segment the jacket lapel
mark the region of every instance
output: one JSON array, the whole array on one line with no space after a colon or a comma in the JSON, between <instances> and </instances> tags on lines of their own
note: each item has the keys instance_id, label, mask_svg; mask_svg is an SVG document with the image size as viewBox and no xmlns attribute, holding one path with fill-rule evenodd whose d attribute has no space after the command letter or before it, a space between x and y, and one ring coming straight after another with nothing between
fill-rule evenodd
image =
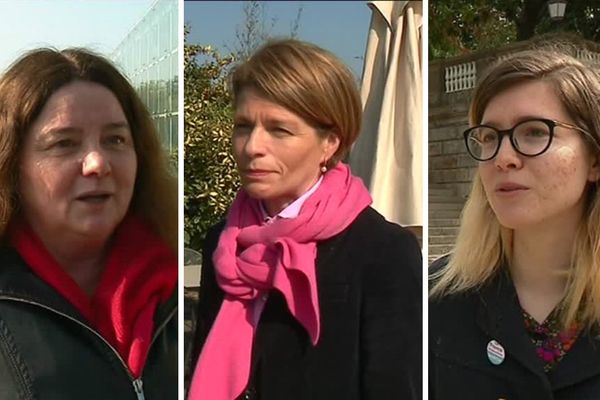
<instances>
[{"instance_id":1,"label":"jacket lapel","mask_svg":"<svg viewBox=\"0 0 600 400\"><path fill-rule=\"evenodd\" d=\"M554 390L558 390L578 383L593 377L600 375L600 341L596 340L598 333L582 332L571 349L556 366L549 375L550 380Z\"/></svg>"},{"instance_id":2,"label":"jacket lapel","mask_svg":"<svg viewBox=\"0 0 600 400\"><path fill-rule=\"evenodd\" d=\"M76 320L86 325L89 324L79 311L50 286L35 275L32 270L28 268L17 252L12 249L6 248L0 249L0 264L2 267L0 270L0 299L11 301L18 301L38 305Z\"/></svg>"},{"instance_id":3,"label":"jacket lapel","mask_svg":"<svg viewBox=\"0 0 600 400\"><path fill-rule=\"evenodd\" d=\"M515 289L507 271L501 271L496 275L495 281L481 289L480 294L481 299L477 313L477 324L484 332L503 346L508 357L512 358L534 375L542 382L545 389L550 390L550 386L541 361L537 356L532 342L526 332L518 299ZM510 379L523 381L523 374L516 370Z\"/></svg>"}]
</instances>

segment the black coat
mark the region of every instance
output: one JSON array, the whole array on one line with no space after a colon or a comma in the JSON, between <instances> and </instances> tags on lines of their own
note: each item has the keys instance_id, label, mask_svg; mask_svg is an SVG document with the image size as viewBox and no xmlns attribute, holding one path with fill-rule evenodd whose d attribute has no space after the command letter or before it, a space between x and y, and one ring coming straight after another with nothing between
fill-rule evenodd
<instances>
[{"instance_id":1,"label":"black coat","mask_svg":"<svg viewBox=\"0 0 600 400\"><path fill-rule=\"evenodd\" d=\"M253 365L249 387L243 398L267 400L352 400L421 399L422 374L422 302L421 255L417 241L409 231L389 222L369 207L342 233L317 245L316 271L321 321L321 334L318 344L313 347L305 330L291 315L281 294L271 291L258 325L253 350ZM217 314L224 295L217 285L211 258L224 224L220 224L208 234L205 244L198 311L199 323L195 341L196 358Z\"/></svg>"},{"instance_id":2,"label":"black coat","mask_svg":"<svg viewBox=\"0 0 600 400\"><path fill-rule=\"evenodd\" d=\"M107 400L133 400L143 398L134 391L133 379L114 349L91 328L75 308L51 287L34 274L13 249L5 248L0 251L0 400ZM177 399L177 296L175 292L166 303L159 306L155 314L155 331L149 355L142 373L143 391L147 400Z\"/></svg>"},{"instance_id":3,"label":"black coat","mask_svg":"<svg viewBox=\"0 0 600 400\"><path fill-rule=\"evenodd\" d=\"M535 352L535 348L526 330L515 289L507 272L501 270L486 287L460 295L448 296L429 303L429 387L430 399L441 400L470 399L477 400L488 399L527 400L600 399L600 343L594 336L584 332L579 336L571 349L549 374L543 371L543 364ZM505 360L499 365L493 365L487 357L487 344L494 339L505 349ZM440 269L447 260L440 260L433 264L432 269Z\"/></svg>"}]
</instances>

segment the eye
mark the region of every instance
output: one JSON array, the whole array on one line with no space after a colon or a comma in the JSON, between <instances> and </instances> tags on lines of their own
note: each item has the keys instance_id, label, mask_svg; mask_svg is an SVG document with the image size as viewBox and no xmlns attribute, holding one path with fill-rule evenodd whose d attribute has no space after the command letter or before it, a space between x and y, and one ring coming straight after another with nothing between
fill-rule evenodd
<instances>
[{"instance_id":1,"label":"eye","mask_svg":"<svg viewBox=\"0 0 600 400\"><path fill-rule=\"evenodd\" d=\"M235 123L233 129L233 134L236 135L244 135L249 133L252 131L252 127L249 124L245 123Z\"/></svg>"},{"instance_id":2,"label":"eye","mask_svg":"<svg viewBox=\"0 0 600 400\"><path fill-rule=\"evenodd\" d=\"M112 145L117 145L117 146L125 144L127 141L126 137L125 137L121 135L112 135L108 137L107 142L108 143Z\"/></svg>"},{"instance_id":3,"label":"eye","mask_svg":"<svg viewBox=\"0 0 600 400\"><path fill-rule=\"evenodd\" d=\"M270 129L270 130L274 136L281 137L292 136L293 134L291 131L286 128L277 126Z\"/></svg>"},{"instance_id":4,"label":"eye","mask_svg":"<svg viewBox=\"0 0 600 400\"><path fill-rule=\"evenodd\" d=\"M490 131L486 131L488 132L484 132L480 137L481 142L484 143L490 143L495 141L497 136L494 132Z\"/></svg>"},{"instance_id":5,"label":"eye","mask_svg":"<svg viewBox=\"0 0 600 400\"><path fill-rule=\"evenodd\" d=\"M550 133L546 130L548 129L538 128L536 128L532 127L525 132L525 135L531 137L544 137L548 135Z\"/></svg>"},{"instance_id":6,"label":"eye","mask_svg":"<svg viewBox=\"0 0 600 400\"><path fill-rule=\"evenodd\" d=\"M76 140L71 139L60 139L51 144L51 148L66 149L75 147L77 144Z\"/></svg>"},{"instance_id":7,"label":"eye","mask_svg":"<svg viewBox=\"0 0 600 400\"><path fill-rule=\"evenodd\" d=\"M497 141L497 133L493 129L481 127L472 132L471 139L480 144L480 145L494 143Z\"/></svg>"},{"instance_id":8,"label":"eye","mask_svg":"<svg viewBox=\"0 0 600 400\"><path fill-rule=\"evenodd\" d=\"M529 140L546 139L550 134L550 130L547 125L540 121L530 121L519 125L515 131L516 137L522 140Z\"/></svg>"}]
</instances>

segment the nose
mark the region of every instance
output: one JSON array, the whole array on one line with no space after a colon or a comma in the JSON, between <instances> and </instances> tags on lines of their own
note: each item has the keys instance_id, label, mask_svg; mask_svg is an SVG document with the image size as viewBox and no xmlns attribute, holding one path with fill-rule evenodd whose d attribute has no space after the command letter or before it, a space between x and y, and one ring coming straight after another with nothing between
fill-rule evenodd
<instances>
[{"instance_id":1,"label":"nose","mask_svg":"<svg viewBox=\"0 0 600 400\"><path fill-rule=\"evenodd\" d=\"M85 176L97 175L98 177L102 177L107 175L111 172L110 164L106 156L102 152L97 150L93 150L88 152L84 157L82 161L82 175Z\"/></svg>"},{"instance_id":2,"label":"nose","mask_svg":"<svg viewBox=\"0 0 600 400\"><path fill-rule=\"evenodd\" d=\"M506 136L501 139L500 147L494 159L495 166L501 170L517 169L522 167L522 162L521 155L517 153L512 144L509 137Z\"/></svg>"},{"instance_id":3,"label":"nose","mask_svg":"<svg viewBox=\"0 0 600 400\"><path fill-rule=\"evenodd\" d=\"M244 144L243 149L245 153L248 157L253 158L265 155L266 151L266 132L259 127L255 127L247 136Z\"/></svg>"}]
</instances>

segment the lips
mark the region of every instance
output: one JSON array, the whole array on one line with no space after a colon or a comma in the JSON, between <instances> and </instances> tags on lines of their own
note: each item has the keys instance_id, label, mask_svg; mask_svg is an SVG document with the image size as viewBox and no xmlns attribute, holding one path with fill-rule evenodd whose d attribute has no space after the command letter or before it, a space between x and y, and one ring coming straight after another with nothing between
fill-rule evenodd
<instances>
[{"instance_id":1,"label":"lips","mask_svg":"<svg viewBox=\"0 0 600 400\"><path fill-rule=\"evenodd\" d=\"M517 183L511 182L504 182L499 184L498 184L494 190L498 193L515 193L523 191L530 189L529 188L523 185Z\"/></svg>"},{"instance_id":2,"label":"lips","mask_svg":"<svg viewBox=\"0 0 600 400\"><path fill-rule=\"evenodd\" d=\"M76 197L76 200L81 201L88 203L94 203L99 204L104 202L108 200L113 194L107 191L92 191L86 192L81 194Z\"/></svg>"},{"instance_id":3,"label":"lips","mask_svg":"<svg viewBox=\"0 0 600 400\"><path fill-rule=\"evenodd\" d=\"M241 171L244 176L248 178L261 178L266 176L272 173L273 171L261 169L257 169L251 168L253 169L244 169Z\"/></svg>"}]
</instances>

